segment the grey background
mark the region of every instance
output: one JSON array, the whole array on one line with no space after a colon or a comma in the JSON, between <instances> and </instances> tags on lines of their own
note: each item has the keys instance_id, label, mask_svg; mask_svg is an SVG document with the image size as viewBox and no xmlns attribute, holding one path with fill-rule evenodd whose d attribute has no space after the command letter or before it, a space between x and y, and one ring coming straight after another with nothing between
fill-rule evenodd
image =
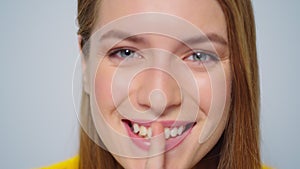
<instances>
[{"instance_id":1,"label":"grey background","mask_svg":"<svg viewBox=\"0 0 300 169\"><path fill-rule=\"evenodd\" d=\"M78 141L78 128L76 115L74 111L72 99L72 75L74 66L78 53L76 31L76 0L58 1L32 0L1 0L0 5L0 47L1 51L0 70L1 83L0 88L0 169L24 169L48 165L72 157L77 153ZM261 117L262 139L262 155L265 163L280 169L296 169L297 165L300 138L299 131L300 124L298 121L300 117L297 111L299 90L299 66L300 61L299 56L300 23L298 17L300 13L300 2L295 0L285 1L264 1L254 0L254 7L257 24L258 48L261 77L262 106Z\"/></svg>"}]
</instances>

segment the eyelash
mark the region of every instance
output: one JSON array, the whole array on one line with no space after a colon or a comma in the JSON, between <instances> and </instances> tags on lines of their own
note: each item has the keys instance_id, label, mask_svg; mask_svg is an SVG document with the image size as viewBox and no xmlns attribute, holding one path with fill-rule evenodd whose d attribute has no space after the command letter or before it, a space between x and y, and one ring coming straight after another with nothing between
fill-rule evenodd
<instances>
[{"instance_id":1,"label":"eyelash","mask_svg":"<svg viewBox=\"0 0 300 169\"><path fill-rule=\"evenodd\" d=\"M214 54L208 53L210 52L200 51L194 51L192 54L184 58L184 60L191 60L191 56L193 60L191 61L197 62L204 63L212 61L215 62L219 61L219 57ZM205 57L205 60L200 60L203 58L199 58L200 57ZM198 57L197 60L196 57Z\"/></svg>"},{"instance_id":2,"label":"eyelash","mask_svg":"<svg viewBox=\"0 0 300 169\"><path fill-rule=\"evenodd\" d=\"M108 56L112 58L113 57L114 57L118 58L123 59L128 57L123 57L119 55L123 53L120 52L130 52L134 54L134 55L138 55L138 58L142 58L141 57L137 52L136 53L134 49L126 48L117 48L119 49L114 49L109 52L108 51ZM132 55L131 58L133 58Z\"/></svg>"},{"instance_id":3,"label":"eyelash","mask_svg":"<svg viewBox=\"0 0 300 169\"><path fill-rule=\"evenodd\" d=\"M214 54L209 53L209 52L202 51L198 50L200 51L195 51L191 54L188 56L183 58L183 60L186 60L194 62L206 63L211 61L215 62L219 61L219 57ZM112 57L122 59L129 58L141 58L143 57L134 50L135 49L125 48L116 48L118 49L114 49L109 52L108 51L108 56L112 58L114 58ZM134 55L132 56L128 56L126 57L120 56L125 53L123 52L129 52ZM198 57L206 57L205 58L205 60L200 60L202 59ZM196 59L197 56L198 58Z\"/></svg>"}]
</instances>

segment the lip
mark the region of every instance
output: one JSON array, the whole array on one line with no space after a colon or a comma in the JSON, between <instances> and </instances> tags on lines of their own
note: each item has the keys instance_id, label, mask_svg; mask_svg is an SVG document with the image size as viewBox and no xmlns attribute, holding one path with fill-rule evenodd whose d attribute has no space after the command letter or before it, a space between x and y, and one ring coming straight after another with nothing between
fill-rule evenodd
<instances>
[{"instance_id":1,"label":"lip","mask_svg":"<svg viewBox=\"0 0 300 169\"><path fill-rule=\"evenodd\" d=\"M150 149L150 139L148 139L140 137L134 133L133 132L129 125L129 122L134 123L148 127L151 125L151 122L147 122L143 120L124 120L126 119L122 120L122 121L126 129L129 136L133 142L135 144L140 148L147 151ZM181 144L183 140L187 137L196 123L195 123L181 135L174 138L170 138L166 140L166 151L170 150L176 147ZM165 128L169 127L178 127L182 125L186 125L194 122L180 121L173 121L169 120L171 121L159 121Z\"/></svg>"}]
</instances>

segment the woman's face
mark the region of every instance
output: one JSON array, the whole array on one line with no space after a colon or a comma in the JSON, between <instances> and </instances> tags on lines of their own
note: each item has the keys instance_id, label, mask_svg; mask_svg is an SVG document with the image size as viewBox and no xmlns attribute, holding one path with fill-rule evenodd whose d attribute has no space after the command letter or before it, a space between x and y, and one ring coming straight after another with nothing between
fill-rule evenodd
<instances>
[{"instance_id":1,"label":"woman's face","mask_svg":"<svg viewBox=\"0 0 300 169\"><path fill-rule=\"evenodd\" d=\"M91 55L85 64L88 70L84 73L90 84L86 89L91 96L92 112L97 131L106 147L124 168L145 168L154 154L160 154L164 168L190 168L197 164L213 147L219 139L224 130L228 115L231 87L231 74L229 64L226 23L222 10L217 1L203 0L151 0L132 0L128 1L118 0L103 0L101 4L94 34L106 28L97 48L92 46ZM152 148L150 142L151 135L159 135L160 131L165 138L159 142L164 145L161 150L154 153L149 152ZM199 29L199 38L189 30ZM184 39L191 36L195 37L191 41ZM185 20L186 25L181 24L181 20ZM114 22L115 26L105 26ZM164 19L168 14L170 19ZM130 19L122 20L125 16ZM150 32L152 26L155 31ZM126 31L131 33L124 35Z\"/></svg>"}]
</instances>

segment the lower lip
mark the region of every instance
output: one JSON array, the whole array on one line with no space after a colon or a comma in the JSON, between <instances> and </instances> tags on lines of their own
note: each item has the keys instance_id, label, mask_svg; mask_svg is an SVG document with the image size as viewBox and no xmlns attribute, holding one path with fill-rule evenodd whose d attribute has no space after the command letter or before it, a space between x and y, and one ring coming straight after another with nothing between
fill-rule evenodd
<instances>
[{"instance_id":1,"label":"lower lip","mask_svg":"<svg viewBox=\"0 0 300 169\"><path fill-rule=\"evenodd\" d=\"M127 123L124 123L126 129L130 138L132 139L133 143L137 145L140 148L144 150L148 151L150 147L150 139L147 139L140 137L134 133L133 132ZM193 126L192 126L181 135L174 138L170 138L166 140L166 151L170 150L176 147L182 143L182 142L185 138L190 132L192 130Z\"/></svg>"}]
</instances>

